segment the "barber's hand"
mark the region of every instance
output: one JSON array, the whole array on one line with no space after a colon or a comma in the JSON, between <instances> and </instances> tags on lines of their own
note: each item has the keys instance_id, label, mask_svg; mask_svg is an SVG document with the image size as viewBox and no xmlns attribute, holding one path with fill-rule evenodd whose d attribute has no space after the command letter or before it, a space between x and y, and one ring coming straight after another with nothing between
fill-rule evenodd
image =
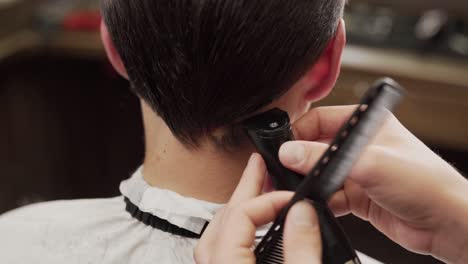
<instances>
[{"instance_id":1,"label":"barber's hand","mask_svg":"<svg viewBox=\"0 0 468 264\"><path fill-rule=\"evenodd\" d=\"M255 234L258 227L273 221L284 206L289 202L293 194L289 192L275 192L260 196L266 173L266 167L260 155L253 154L244 172L240 182L229 203L216 216L208 227L196 248L194 255L196 263L201 264L233 263L238 264L254 264L256 260L253 249L255 240ZM291 209L286 220L284 238L285 264L321 263L321 239L318 221L314 208L307 203L301 201Z\"/></svg>"},{"instance_id":2,"label":"barber's hand","mask_svg":"<svg viewBox=\"0 0 468 264\"><path fill-rule=\"evenodd\" d=\"M343 189L332 198L330 205L336 215L352 213L361 218L368 221L394 241L412 251L424 254L431 254L436 257L452 263L468 263L468 228L467 224L468 214L468 182L451 166L434 153L399 123L392 114L374 141L367 149L352 171ZM340 127L349 117L355 109L354 105L343 107L323 107L314 109L294 124L296 137L305 141L285 143L280 150L280 159L285 166L301 174L307 174L329 145Z\"/></svg>"}]
</instances>

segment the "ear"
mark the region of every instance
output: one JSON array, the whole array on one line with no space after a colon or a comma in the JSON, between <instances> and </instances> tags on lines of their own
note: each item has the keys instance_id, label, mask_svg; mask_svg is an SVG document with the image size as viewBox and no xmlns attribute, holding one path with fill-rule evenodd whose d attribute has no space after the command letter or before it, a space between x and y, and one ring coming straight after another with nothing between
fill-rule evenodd
<instances>
[{"instance_id":1,"label":"ear","mask_svg":"<svg viewBox=\"0 0 468 264\"><path fill-rule=\"evenodd\" d=\"M118 52L117 51L111 38L107 27L104 21L101 21L101 25L100 29L101 33L101 38L108 58L116 71L123 77L128 80L128 75L126 69Z\"/></svg>"},{"instance_id":2,"label":"ear","mask_svg":"<svg viewBox=\"0 0 468 264\"><path fill-rule=\"evenodd\" d=\"M317 101L327 96L331 91L335 85L340 72L342 55L346 42L346 33L344 20L341 19L335 36L329 43L327 48L318 61L307 74L306 78L307 78L311 88L307 92L305 97L307 101Z\"/></svg>"}]
</instances>

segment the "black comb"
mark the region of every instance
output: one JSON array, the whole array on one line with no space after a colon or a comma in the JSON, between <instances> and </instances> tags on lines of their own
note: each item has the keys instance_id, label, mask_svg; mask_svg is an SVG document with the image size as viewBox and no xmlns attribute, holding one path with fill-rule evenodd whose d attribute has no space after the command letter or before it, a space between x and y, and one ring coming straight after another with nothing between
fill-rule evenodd
<instances>
[{"instance_id":1,"label":"black comb","mask_svg":"<svg viewBox=\"0 0 468 264\"><path fill-rule=\"evenodd\" d=\"M319 217L323 247L323 263L339 264L360 263L358 258L348 239L327 206L327 202L332 195L341 188L347 176L367 144L380 128L389 112L393 110L403 96L403 89L393 80L387 78L379 81L369 90L354 113L340 130L331 145L304 180L298 186L293 186L297 181L297 174L289 171L279 175L271 175L273 179L286 175L292 177L292 181L286 181L287 186L278 189L290 189L295 187L296 192L292 200L281 212L267 234L256 248L255 255L259 264L269 264L284 263L283 252L283 227L287 214L292 206L299 201L304 200L310 201L317 211ZM258 127L252 129L252 121L259 123L255 116L246 124L250 124L250 131L257 130L256 135L249 133L254 142L262 155L268 152L264 142L258 140L260 134L260 138L265 137L258 131ZM274 164L279 161L265 158L270 174L272 174L270 167L282 167L281 169L275 168L274 172L278 173L284 172L285 168ZM275 121L268 124L272 129L275 125ZM283 127L282 131L287 131L291 134L289 129ZM278 143L272 145L277 148Z\"/></svg>"}]
</instances>

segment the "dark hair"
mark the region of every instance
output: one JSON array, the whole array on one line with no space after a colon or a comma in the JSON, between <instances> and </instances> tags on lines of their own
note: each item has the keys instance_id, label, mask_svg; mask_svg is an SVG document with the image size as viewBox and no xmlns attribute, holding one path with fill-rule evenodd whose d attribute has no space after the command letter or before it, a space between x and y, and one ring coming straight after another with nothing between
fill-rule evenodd
<instances>
[{"instance_id":1,"label":"dark hair","mask_svg":"<svg viewBox=\"0 0 468 264\"><path fill-rule=\"evenodd\" d=\"M177 138L188 145L197 145L201 137L208 135L215 129L229 125L265 106L282 95L313 65L335 33L344 4L342 0L103 0L102 12L111 36L127 70L133 90L152 107L155 112L160 115Z\"/></svg>"}]
</instances>

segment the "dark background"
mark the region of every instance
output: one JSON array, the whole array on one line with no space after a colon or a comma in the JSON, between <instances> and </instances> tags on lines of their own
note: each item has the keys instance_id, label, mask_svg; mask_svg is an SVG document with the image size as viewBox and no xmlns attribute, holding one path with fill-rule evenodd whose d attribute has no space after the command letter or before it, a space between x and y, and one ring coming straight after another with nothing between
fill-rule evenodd
<instances>
[{"instance_id":1,"label":"dark background","mask_svg":"<svg viewBox=\"0 0 468 264\"><path fill-rule=\"evenodd\" d=\"M129 176L143 160L143 136L138 101L127 89L127 82L117 77L108 64L102 61L56 57L45 54L36 54L31 56L17 58L2 65L0 71L3 77L0 81L0 114L2 122L0 133L1 144L0 153L0 168L2 168L2 182L0 196L0 212L28 203L46 200L94 197L109 197L118 194L118 185L121 180Z\"/></svg>"}]
</instances>

